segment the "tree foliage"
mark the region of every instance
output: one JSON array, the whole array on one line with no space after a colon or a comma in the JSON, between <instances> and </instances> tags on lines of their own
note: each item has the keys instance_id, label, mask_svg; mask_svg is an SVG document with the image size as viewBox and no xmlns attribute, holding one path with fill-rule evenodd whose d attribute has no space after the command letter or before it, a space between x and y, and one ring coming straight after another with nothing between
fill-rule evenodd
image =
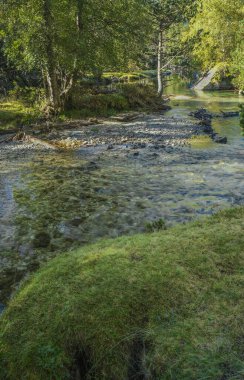
<instances>
[{"instance_id":1,"label":"tree foliage","mask_svg":"<svg viewBox=\"0 0 244 380\"><path fill-rule=\"evenodd\" d=\"M178 59L182 52L178 42L179 42L179 33L181 30L181 26L189 20L194 14L196 2L195 0L183 0L179 1L173 0L149 0L149 12L151 17L152 31L154 39L155 50L157 54L158 94L161 94L163 90L163 71L168 68L169 64Z\"/></svg>"},{"instance_id":2,"label":"tree foliage","mask_svg":"<svg viewBox=\"0 0 244 380\"><path fill-rule=\"evenodd\" d=\"M86 71L99 71L109 67L125 67L129 60L137 56L147 34L147 28L144 5L138 0L115 0L112 5L111 0L95 0L91 1L85 0L17 0L11 0L0 3L4 21L4 47L9 60L22 69L37 69L42 73L51 104L55 108L60 107L66 95L70 90L78 73Z\"/></svg>"},{"instance_id":3,"label":"tree foliage","mask_svg":"<svg viewBox=\"0 0 244 380\"><path fill-rule=\"evenodd\" d=\"M217 64L221 64L229 69L236 77L236 83L239 87L244 86L243 77L243 52L244 26L243 22L244 18L244 4L243 0L205 0L199 2L198 11L191 23L186 38L194 40L193 57L197 59L205 70Z\"/></svg>"}]
</instances>

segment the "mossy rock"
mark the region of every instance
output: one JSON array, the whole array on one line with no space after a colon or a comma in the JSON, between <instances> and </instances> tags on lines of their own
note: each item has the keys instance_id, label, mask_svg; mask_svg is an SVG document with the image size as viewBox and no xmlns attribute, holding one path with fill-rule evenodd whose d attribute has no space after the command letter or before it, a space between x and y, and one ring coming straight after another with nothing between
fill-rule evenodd
<instances>
[{"instance_id":1,"label":"mossy rock","mask_svg":"<svg viewBox=\"0 0 244 380\"><path fill-rule=\"evenodd\" d=\"M166 231L104 241L63 255L51 261L25 284L11 301L0 322L0 378L6 380L79 379L120 380L135 379L176 380L225 379L240 380L244 378L244 334L243 277L244 245L244 207L222 212L204 221L175 227Z\"/></svg>"}]
</instances>

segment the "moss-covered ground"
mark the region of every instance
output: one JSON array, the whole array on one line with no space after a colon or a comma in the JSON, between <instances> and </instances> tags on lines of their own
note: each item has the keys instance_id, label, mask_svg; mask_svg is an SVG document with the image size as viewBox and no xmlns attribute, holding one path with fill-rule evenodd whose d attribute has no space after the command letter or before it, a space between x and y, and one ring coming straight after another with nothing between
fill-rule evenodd
<instances>
[{"instance_id":1,"label":"moss-covered ground","mask_svg":"<svg viewBox=\"0 0 244 380\"><path fill-rule=\"evenodd\" d=\"M106 241L64 254L51 261L24 284L12 300L0 321L0 378L6 380L82 379L113 380L138 379L170 380L240 380L244 378L244 304L243 300L244 272L244 207L223 212L203 221L177 226L169 230Z\"/></svg>"}]
</instances>

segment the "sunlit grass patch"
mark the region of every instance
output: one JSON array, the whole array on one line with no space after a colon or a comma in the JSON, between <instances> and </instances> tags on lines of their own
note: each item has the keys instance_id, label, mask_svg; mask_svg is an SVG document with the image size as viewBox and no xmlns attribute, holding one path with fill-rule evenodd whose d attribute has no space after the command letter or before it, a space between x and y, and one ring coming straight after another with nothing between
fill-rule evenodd
<instances>
[{"instance_id":1,"label":"sunlit grass patch","mask_svg":"<svg viewBox=\"0 0 244 380\"><path fill-rule=\"evenodd\" d=\"M30 123L37 116L37 112L35 108L30 106L25 105L23 102L15 100L10 100L8 101L4 101L0 102L0 131L2 130L3 131L16 128L17 127Z\"/></svg>"}]
</instances>

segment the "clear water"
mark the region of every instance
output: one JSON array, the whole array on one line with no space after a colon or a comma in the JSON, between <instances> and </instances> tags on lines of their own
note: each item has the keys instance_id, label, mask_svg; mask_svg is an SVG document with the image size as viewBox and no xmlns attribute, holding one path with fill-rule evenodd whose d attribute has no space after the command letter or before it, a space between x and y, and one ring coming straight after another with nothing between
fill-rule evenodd
<instances>
[{"instance_id":1,"label":"clear water","mask_svg":"<svg viewBox=\"0 0 244 380\"><path fill-rule=\"evenodd\" d=\"M37 267L44 261L60 252L106 237L114 237L124 234L132 234L144 231L146 223L163 218L168 226L178 222L186 222L215 212L223 208L244 203L244 141L238 118L215 119L213 125L217 132L228 137L228 145L219 145L207 140L202 144L194 144L190 147L176 149L170 153L162 152L155 160L149 160L146 149L137 160L126 154L109 153L105 154L77 152L64 153L32 152L8 157L1 154L0 167L0 285L2 289L1 297L5 299L24 275ZM173 94L172 109L168 115L177 119L187 116L190 111L202 107L214 112L222 110L237 110L239 102L244 101L236 93L227 92L195 93L184 86L172 87L167 89L168 94ZM47 239L46 247L41 247L37 239L44 233ZM94 160L97 165L93 167L87 163Z\"/></svg>"},{"instance_id":2,"label":"clear water","mask_svg":"<svg viewBox=\"0 0 244 380\"><path fill-rule=\"evenodd\" d=\"M200 108L205 108L211 112L216 113L223 111L238 111L238 105L244 103L244 97L232 91L194 91L186 86L185 82L177 82L166 88L166 94L171 95L173 100L172 103L175 107L169 113L176 117L189 114L192 110ZM242 140L243 142L243 132L241 129L238 117L233 117L231 118L217 118L213 120L213 126L216 132L220 134L228 137L229 143L237 142L237 145Z\"/></svg>"}]
</instances>

